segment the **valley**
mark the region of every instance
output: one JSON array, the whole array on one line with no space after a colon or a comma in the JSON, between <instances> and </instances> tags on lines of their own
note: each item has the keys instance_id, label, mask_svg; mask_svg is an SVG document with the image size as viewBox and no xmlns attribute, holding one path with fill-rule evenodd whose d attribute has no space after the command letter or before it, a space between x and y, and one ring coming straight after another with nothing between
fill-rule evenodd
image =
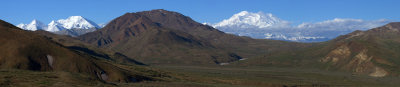
<instances>
[{"instance_id":1,"label":"valley","mask_svg":"<svg viewBox=\"0 0 400 87\"><path fill-rule=\"evenodd\" d=\"M354 75L344 72L336 72L313 69L286 68L268 67L226 67L188 66L155 66L152 68L156 68L171 74L179 79L172 79L161 81L147 81L135 83L104 83L100 81L92 80L95 79L88 76L75 73L63 72L40 72L21 70L2 70L0 71L2 79L0 81L0 86L26 86L30 85L43 86L94 86L114 86L129 87L133 86L146 87L163 87L167 86L180 87L267 87L281 87L285 86L289 87L293 86L302 87L344 87L342 86L351 87L360 87L358 86L367 87L391 87L400 85L398 82L400 79L394 77L376 78L363 75ZM30 79L31 78L38 78L38 80Z\"/></svg>"},{"instance_id":2,"label":"valley","mask_svg":"<svg viewBox=\"0 0 400 87\"><path fill-rule=\"evenodd\" d=\"M384 87L390 87L400 85L396 82L400 80L400 79L395 77L377 78L371 77L364 75L355 75L344 72L330 71L321 70L317 69L297 68L268 67L241 67L223 66L217 67L195 66L156 66L159 68L179 73L187 74L193 76L193 80L207 83L211 86L222 86L231 87L229 86L238 87L263 87L267 86L276 87L288 86L289 87L293 86L302 87L334 87L338 86L340 87L344 86L348 86L377 87L375 86Z\"/></svg>"}]
</instances>

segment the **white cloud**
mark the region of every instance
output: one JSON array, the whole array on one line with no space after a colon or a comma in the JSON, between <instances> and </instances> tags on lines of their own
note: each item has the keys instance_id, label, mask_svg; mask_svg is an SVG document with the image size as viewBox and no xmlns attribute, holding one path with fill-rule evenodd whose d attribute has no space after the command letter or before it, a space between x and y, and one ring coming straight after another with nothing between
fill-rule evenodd
<instances>
[{"instance_id":1,"label":"white cloud","mask_svg":"<svg viewBox=\"0 0 400 87\"><path fill-rule=\"evenodd\" d=\"M314 23L303 23L297 26L296 28L305 29L309 29L307 30L314 29L332 30L364 30L369 29L383 25L391 21L385 19L375 20L370 20L354 19L350 19L334 18L336 19L330 20Z\"/></svg>"}]
</instances>

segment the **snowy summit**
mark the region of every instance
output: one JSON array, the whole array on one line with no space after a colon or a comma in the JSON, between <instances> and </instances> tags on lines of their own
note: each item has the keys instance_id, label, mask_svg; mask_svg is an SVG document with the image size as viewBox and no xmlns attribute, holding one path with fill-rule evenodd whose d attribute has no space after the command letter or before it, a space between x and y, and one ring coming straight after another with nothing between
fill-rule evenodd
<instances>
[{"instance_id":1,"label":"snowy summit","mask_svg":"<svg viewBox=\"0 0 400 87\"><path fill-rule=\"evenodd\" d=\"M63 19L56 21L61 24L62 24L63 27L67 29L75 29L73 28L82 29L98 28L100 28L97 24L89 20L88 20L81 16L72 16L67 19Z\"/></svg>"},{"instance_id":2,"label":"snowy summit","mask_svg":"<svg viewBox=\"0 0 400 87\"><path fill-rule=\"evenodd\" d=\"M251 13L247 11L242 11L242 12L235 14L231 17L230 18L218 23L212 26L217 28L220 27L228 27L245 28L262 28L275 27L287 25L290 24L286 21L284 21L274 16L270 13L264 13L260 12L256 13Z\"/></svg>"},{"instance_id":3,"label":"snowy summit","mask_svg":"<svg viewBox=\"0 0 400 87\"><path fill-rule=\"evenodd\" d=\"M65 29L97 29L101 28L99 25L81 16L71 16L66 19L62 19L55 21L54 20L50 22L47 26L40 22L36 20L34 20L29 24L19 24L18 27L22 28L22 29L34 31L37 30L44 30L48 31L53 32L61 31Z\"/></svg>"},{"instance_id":4,"label":"snowy summit","mask_svg":"<svg viewBox=\"0 0 400 87\"><path fill-rule=\"evenodd\" d=\"M30 23L28 24L22 24L22 23L16 26L21 28L22 28L22 29L34 31L38 30L42 30L46 28L46 26L41 22L35 19Z\"/></svg>"}]
</instances>

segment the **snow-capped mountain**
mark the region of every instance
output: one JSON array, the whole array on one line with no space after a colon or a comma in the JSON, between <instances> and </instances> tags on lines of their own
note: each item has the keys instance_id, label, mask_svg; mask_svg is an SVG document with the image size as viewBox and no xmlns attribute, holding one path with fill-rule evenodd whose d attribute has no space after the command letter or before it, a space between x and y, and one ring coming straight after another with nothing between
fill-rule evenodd
<instances>
[{"instance_id":1,"label":"snow-capped mountain","mask_svg":"<svg viewBox=\"0 0 400 87\"><path fill-rule=\"evenodd\" d=\"M34 31L37 30L42 30L47 28L48 27L41 22L35 19L30 23L28 24L22 24L22 23L16 26L21 28L22 28L22 29Z\"/></svg>"},{"instance_id":2,"label":"snow-capped mountain","mask_svg":"<svg viewBox=\"0 0 400 87\"><path fill-rule=\"evenodd\" d=\"M241 36L249 36L253 38L264 39L268 39L283 40L301 42L315 42L326 41L334 38L340 35L343 35L352 32L356 30L364 30L380 26L390 22L391 21L385 20L375 20L369 21L358 19L346 19L336 18L332 20L322 21L324 22L310 23L303 23L296 26L292 26L289 22L276 17L270 13L263 13L261 12L255 13L244 11L234 14L234 15L228 19L226 19L218 23L213 24L209 23L203 23L203 24L212 26L217 29L218 29L227 33L235 34Z\"/></svg>"},{"instance_id":3,"label":"snow-capped mountain","mask_svg":"<svg viewBox=\"0 0 400 87\"><path fill-rule=\"evenodd\" d=\"M97 29L101 28L99 25L81 16L71 16L66 19L62 19L55 21L54 20L50 22L47 26L45 25L41 22L37 20L33 20L30 24L19 24L18 27L19 27L26 30L31 30L33 31L42 29L47 31L54 32L60 31L66 29L93 29L93 28Z\"/></svg>"},{"instance_id":4,"label":"snow-capped mountain","mask_svg":"<svg viewBox=\"0 0 400 87\"><path fill-rule=\"evenodd\" d=\"M40 22L36 20L34 20L29 24L18 24L20 25L16 26L26 30L36 31L34 30L44 30L58 34L69 35L73 36L77 36L83 34L94 31L97 29L101 28L99 25L81 16L71 16L66 19L62 19L55 21L54 20L50 22L47 26Z\"/></svg>"},{"instance_id":5,"label":"snow-capped mountain","mask_svg":"<svg viewBox=\"0 0 400 87\"><path fill-rule=\"evenodd\" d=\"M264 13L260 12L256 13L251 13L246 11L242 11L242 12L235 14L230 18L222 21L222 22L217 23L214 25L213 26L218 28L219 27L223 27L242 28L266 28L279 27L283 27L289 25L289 22L282 20L274 16L270 13Z\"/></svg>"},{"instance_id":6,"label":"snow-capped mountain","mask_svg":"<svg viewBox=\"0 0 400 87\"><path fill-rule=\"evenodd\" d=\"M60 31L66 29L62 26L63 25L59 23L54 21L55 20L51 21L48 25L48 29L47 27L46 31L55 32Z\"/></svg>"},{"instance_id":7,"label":"snow-capped mountain","mask_svg":"<svg viewBox=\"0 0 400 87\"><path fill-rule=\"evenodd\" d=\"M54 20L50 23L48 25L48 29L46 29L47 31L54 32L61 31L65 29L94 29L92 28L98 29L102 27L100 27L95 23L81 16L70 16L70 17L66 19L62 19L55 21Z\"/></svg>"},{"instance_id":8,"label":"snow-capped mountain","mask_svg":"<svg viewBox=\"0 0 400 87\"><path fill-rule=\"evenodd\" d=\"M97 28L101 28L98 26L99 25L81 16L70 16L69 18L65 19L61 19L57 21L58 23L62 24L63 27L67 29L86 29Z\"/></svg>"}]
</instances>

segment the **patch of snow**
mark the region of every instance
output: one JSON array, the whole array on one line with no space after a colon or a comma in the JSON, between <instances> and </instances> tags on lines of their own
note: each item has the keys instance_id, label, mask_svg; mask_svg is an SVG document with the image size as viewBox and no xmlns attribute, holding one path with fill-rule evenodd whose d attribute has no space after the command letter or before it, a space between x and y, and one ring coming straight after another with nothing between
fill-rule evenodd
<instances>
[{"instance_id":1,"label":"patch of snow","mask_svg":"<svg viewBox=\"0 0 400 87\"><path fill-rule=\"evenodd\" d=\"M249 58L241 58L243 59L239 59L239 61L247 60Z\"/></svg>"},{"instance_id":2,"label":"patch of snow","mask_svg":"<svg viewBox=\"0 0 400 87\"><path fill-rule=\"evenodd\" d=\"M230 63L219 63L219 65L228 65Z\"/></svg>"},{"instance_id":3,"label":"patch of snow","mask_svg":"<svg viewBox=\"0 0 400 87\"><path fill-rule=\"evenodd\" d=\"M100 74L101 79L105 81L107 81L108 77L109 76L105 73L107 72L102 71Z\"/></svg>"},{"instance_id":4,"label":"patch of snow","mask_svg":"<svg viewBox=\"0 0 400 87\"><path fill-rule=\"evenodd\" d=\"M48 62L49 66L53 68L53 66L54 58L50 55L46 55Z\"/></svg>"}]
</instances>

